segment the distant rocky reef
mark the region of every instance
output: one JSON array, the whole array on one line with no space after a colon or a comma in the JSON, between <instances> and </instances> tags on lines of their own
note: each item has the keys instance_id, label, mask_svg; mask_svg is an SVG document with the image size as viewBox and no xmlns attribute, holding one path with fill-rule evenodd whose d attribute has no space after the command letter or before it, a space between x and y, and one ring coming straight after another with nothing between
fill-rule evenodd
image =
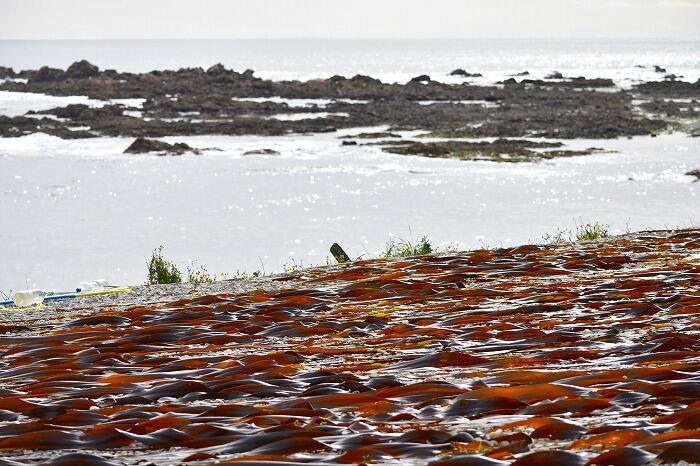
<instances>
[{"instance_id":1,"label":"distant rocky reef","mask_svg":"<svg viewBox=\"0 0 700 466\"><path fill-rule=\"evenodd\" d=\"M99 136L161 137L216 134L225 135L282 135L292 133L320 133L358 127L388 126L390 131L417 130L457 138L510 138L601 139L656 134L671 129L697 134L687 122L700 121L700 81L692 83L673 78L640 84L629 90L618 89L610 79L567 77L555 72L543 80L532 79L524 72L497 84L476 85L472 78L480 76L477 71L453 70L450 77L464 78L458 85L439 82L427 75L417 76L406 84L388 83L363 75L304 81L274 81L258 78L252 70L237 72L218 64L206 69L199 68L133 73L104 70L82 59L64 70L47 67L16 72L10 68L0 67L0 90L66 96L84 95L103 102L103 106L71 105L14 117L0 116L0 137L12 137L41 132L65 138L87 138ZM135 106L114 99L143 99L143 105ZM297 104L294 99L306 99L304 104Z\"/></svg>"}]
</instances>

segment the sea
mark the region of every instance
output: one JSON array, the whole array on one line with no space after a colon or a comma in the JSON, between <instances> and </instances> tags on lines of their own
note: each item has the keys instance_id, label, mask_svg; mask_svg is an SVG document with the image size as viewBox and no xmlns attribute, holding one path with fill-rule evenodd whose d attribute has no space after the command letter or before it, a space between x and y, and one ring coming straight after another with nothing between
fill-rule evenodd
<instances>
[{"instance_id":1,"label":"sea","mask_svg":"<svg viewBox=\"0 0 700 466\"><path fill-rule=\"evenodd\" d=\"M16 71L47 66L65 68L78 59L85 59L105 70L110 68L126 72L139 72L186 67L208 67L219 62L238 71L253 69L259 77L277 80L326 78L336 75L350 76L357 74L369 75L387 82L404 82L420 74L429 74L437 81L449 81L448 73L457 68L484 75L483 83L497 81L527 70L533 79L541 78L555 70L567 76L578 76L612 78L624 85L637 80L652 80L660 78L652 66L658 65L693 82L700 77L700 41L661 40L551 39L386 39L330 40L308 39L240 39L236 40L190 40L0 41L0 66L12 66Z\"/></svg>"},{"instance_id":2,"label":"sea","mask_svg":"<svg viewBox=\"0 0 700 466\"><path fill-rule=\"evenodd\" d=\"M70 141L40 134L0 140L0 292L29 288L69 291L84 281L104 279L115 285L144 283L148 258L157 246L183 269L204 267L212 276L227 277L258 272L271 273L329 262L329 246L336 241L353 257L371 258L381 253L390 240L417 241L426 234L436 247L466 249L512 246L540 241L561 231L565 237L583 223L601 222L615 234L646 229L700 226L700 185L684 173L700 167L700 139L677 133L610 140L566 140L567 148L601 147L605 151L594 155L523 164L442 160L387 154L372 146L341 146L339 137L369 130L359 128L331 134L254 137L213 136L163 138L167 141L222 149L182 157L127 156L122 153L132 139L107 137ZM664 79L653 67L657 65L689 82L700 78L700 41L639 40L274 40L32 41L0 41L0 65L20 70L49 66L64 68L83 58L105 69L135 72L221 64L236 70L254 69L256 76L278 80L326 78L335 75L367 74L387 82L405 82L418 74L429 74L435 81L456 82L448 73L457 68L484 75L472 82L490 84L527 70L534 79L558 70L566 76L611 78L623 89L642 81ZM60 97L0 92L0 115L16 115L75 102L101 105L84 96ZM279 155L243 155L249 150L274 149Z\"/></svg>"}]
</instances>

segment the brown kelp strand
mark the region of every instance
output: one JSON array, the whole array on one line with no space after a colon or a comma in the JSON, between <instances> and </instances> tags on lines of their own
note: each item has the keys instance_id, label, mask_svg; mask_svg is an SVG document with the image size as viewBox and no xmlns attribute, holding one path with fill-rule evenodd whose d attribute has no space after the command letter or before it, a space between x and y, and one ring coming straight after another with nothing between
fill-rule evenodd
<instances>
[{"instance_id":1,"label":"brown kelp strand","mask_svg":"<svg viewBox=\"0 0 700 466\"><path fill-rule=\"evenodd\" d=\"M634 234L599 243L535 246L393 260L373 260L304 271L294 289L196 297L169 303L100 310L97 315L57 320L34 330L31 325L0 325L0 465L99 465L174 464L297 465L370 463L452 465L640 465L650 463L700 462L700 230Z\"/></svg>"}]
</instances>

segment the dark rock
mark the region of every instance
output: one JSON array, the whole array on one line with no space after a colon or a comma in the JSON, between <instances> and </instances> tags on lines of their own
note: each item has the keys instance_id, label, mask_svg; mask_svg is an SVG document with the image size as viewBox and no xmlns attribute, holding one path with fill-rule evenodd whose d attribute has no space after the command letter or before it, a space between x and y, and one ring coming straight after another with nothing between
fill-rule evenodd
<instances>
[{"instance_id":1,"label":"dark rock","mask_svg":"<svg viewBox=\"0 0 700 466\"><path fill-rule=\"evenodd\" d=\"M124 151L124 153L133 154L140 154L153 152L157 152L175 155L181 155L187 152L199 153L199 151L184 143L179 143L171 144L161 141L139 137Z\"/></svg>"},{"instance_id":2,"label":"dark rock","mask_svg":"<svg viewBox=\"0 0 700 466\"><path fill-rule=\"evenodd\" d=\"M604 78L595 78L591 79L581 76L579 77L571 78L570 82L577 85L584 87L600 88L601 87L612 87L616 85L612 79Z\"/></svg>"},{"instance_id":3,"label":"dark rock","mask_svg":"<svg viewBox=\"0 0 700 466\"><path fill-rule=\"evenodd\" d=\"M223 64L219 63L212 66L206 70L206 74L214 76L217 76L222 75L228 73L228 71L224 66Z\"/></svg>"},{"instance_id":4,"label":"dark rock","mask_svg":"<svg viewBox=\"0 0 700 466\"><path fill-rule=\"evenodd\" d=\"M349 136L345 136L342 138L349 139L357 138L362 139L368 139L391 138L400 138L402 137L398 134L390 132L363 132L356 135Z\"/></svg>"},{"instance_id":5,"label":"dark rock","mask_svg":"<svg viewBox=\"0 0 700 466\"><path fill-rule=\"evenodd\" d=\"M247 151L242 155L277 155L281 154L277 151L272 149L264 148L266 149L260 149Z\"/></svg>"},{"instance_id":6,"label":"dark rock","mask_svg":"<svg viewBox=\"0 0 700 466\"><path fill-rule=\"evenodd\" d=\"M449 74L452 76L473 77L483 77L483 75L479 73L470 73L462 69L456 69Z\"/></svg>"},{"instance_id":7,"label":"dark rock","mask_svg":"<svg viewBox=\"0 0 700 466\"><path fill-rule=\"evenodd\" d=\"M679 76L674 74L666 74L664 77L665 80L675 81L675 80L683 78L683 76Z\"/></svg>"},{"instance_id":8,"label":"dark rock","mask_svg":"<svg viewBox=\"0 0 700 466\"><path fill-rule=\"evenodd\" d=\"M200 154L200 151L189 146L188 144L184 143L176 143L172 145L172 150L169 152L176 155L180 155L185 153L186 152L191 152L195 154Z\"/></svg>"},{"instance_id":9,"label":"dark rock","mask_svg":"<svg viewBox=\"0 0 700 466\"><path fill-rule=\"evenodd\" d=\"M420 75L413 78L409 81L409 84L427 84L431 82L431 80L430 76L426 75Z\"/></svg>"},{"instance_id":10,"label":"dark rock","mask_svg":"<svg viewBox=\"0 0 700 466\"><path fill-rule=\"evenodd\" d=\"M684 174L688 176L692 176L696 177L695 183L696 182L700 181L700 169L695 169L697 170L692 170Z\"/></svg>"},{"instance_id":11,"label":"dark rock","mask_svg":"<svg viewBox=\"0 0 700 466\"><path fill-rule=\"evenodd\" d=\"M174 136L218 134L225 135L276 135L330 132L338 129L387 126L393 131L422 130L439 133L460 132L475 138L524 137L581 138L609 138L658 133L668 126L668 116L694 117L694 107L685 103L657 105L654 119L634 113L641 105L631 104L635 95L640 94L649 102L669 98L696 98L700 93L700 83L664 80L642 84L631 91L603 93L590 90L597 87L612 86L612 81L580 78L555 81L508 79L505 86L478 86L465 83L457 85L429 81L427 76L419 77L410 84L387 84L368 76L359 75L349 79L339 76L324 80L294 81L274 81L255 78L251 72L238 73L215 64L208 73L199 68L186 68L137 74L105 71L90 79L67 78L62 71L49 69L22 72L20 77L32 78L30 83L11 81L0 82L0 90L43 93L62 96L83 95L102 100L129 98L146 98L140 115L124 115L124 107L106 105L101 108L68 107L54 113L65 115L66 121L47 119L43 121L6 120L0 131L13 136L41 132L70 138L103 136L160 138ZM274 96L297 99L331 99L324 111L347 114L349 116L285 121L269 117L281 113L299 113L322 110L291 107L284 103L241 101L242 97L269 97ZM454 101L486 100L500 105L461 105ZM84 133L70 131L77 123L92 128ZM435 105L419 105L426 100L440 102Z\"/></svg>"},{"instance_id":12,"label":"dark rock","mask_svg":"<svg viewBox=\"0 0 700 466\"><path fill-rule=\"evenodd\" d=\"M119 105L108 105L98 108L93 108L83 104L70 104L64 107L59 107L34 113L52 115L54 115L59 118L81 121L91 123L97 120L104 120L123 115L123 107Z\"/></svg>"},{"instance_id":13,"label":"dark rock","mask_svg":"<svg viewBox=\"0 0 700 466\"><path fill-rule=\"evenodd\" d=\"M658 98L697 98L700 93L700 79L694 83L676 80L654 81L647 82L634 86L635 91Z\"/></svg>"},{"instance_id":14,"label":"dark rock","mask_svg":"<svg viewBox=\"0 0 700 466\"><path fill-rule=\"evenodd\" d=\"M667 71L666 69L657 65L654 65L654 71L658 73L666 73Z\"/></svg>"},{"instance_id":15,"label":"dark rock","mask_svg":"<svg viewBox=\"0 0 700 466\"><path fill-rule=\"evenodd\" d=\"M139 137L126 149L125 149L124 153L131 153L135 154L153 152L163 151L167 151L171 149L172 145L168 143L160 141Z\"/></svg>"},{"instance_id":16,"label":"dark rock","mask_svg":"<svg viewBox=\"0 0 700 466\"><path fill-rule=\"evenodd\" d=\"M674 118L690 118L695 119L700 118L700 108L697 107L697 102L691 100L690 102L678 101L670 99L653 99L640 103L638 107L649 113ZM697 130L698 126L690 123L686 127L691 136Z\"/></svg>"},{"instance_id":17,"label":"dark rock","mask_svg":"<svg viewBox=\"0 0 700 466\"><path fill-rule=\"evenodd\" d=\"M604 78L595 78L591 79L583 77L577 77L569 79L563 81L553 82L545 80L524 79L519 83L534 86L564 88L593 88L614 87L615 83L612 79ZM513 77L504 83L514 83Z\"/></svg>"},{"instance_id":18,"label":"dark rock","mask_svg":"<svg viewBox=\"0 0 700 466\"><path fill-rule=\"evenodd\" d=\"M32 72L26 76L29 84L50 82L57 81L63 79L64 75L63 69L52 68L45 66L36 71Z\"/></svg>"},{"instance_id":19,"label":"dark rock","mask_svg":"<svg viewBox=\"0 0 700 466\"><path fill-rule=\"evenodd\" d=\"M552 80L557 80L564 79L564 77L561 72L555 71L550 74L544 77L546 78L543 79Z\"/></svg>"},{"instance_id":20,"label":"dark rock","mask_svg":"<svg viewBox=\"0 0 700 466\"><path fill-rule=\"evenodd\" d=\"M83 111L89 110L87 109L91 108L84 104L69 104L68 106L51 109L41 113L46 113L55 115L60 118L74 119L78 119Z\"/></svg>"},{"instance_id":21,"label":"dark rock","mask_svg":"<svg viewBox=\"0 0 700 466\"><path fill-rule=\"evenodd\" d=\"M342 146L356 146L359 144L355 141L343 141L342 144Z\"/></svg>"},{"instance_id":22,"label":"dark rock","mask_svg":"<svg viewBox=\"0 0 700 466\"><path fill-rule=\"evenodd\" d=\"M21 116L13 117L0 116L0 137L17 137L39 132L59 137L65 139L76 139L97 137L91 131L78 130L72 130L63 122L51 118L45 117L40 119Z\"/></svg>"},{"instance_id":23,"label":"dark rock","mask_svg":"<svg viewBox=\"0 0 700 466\"><path fill-rule=\"evenodd\" d=\"M185 68L181 68L177 70L178 75L179 74L192 74L196 75L203 74L204 72L203 68L199 67L187 67Z\"/></svg>"},{"instance_id":24,"label":"dark rock","mask_svg":"<svg viewBox=\"0 0 700 466\"><path fill-rule=\"evenodd\" d=\"M369 76L363 75L359 75L359 74L352 77L351 80L354 83L359 83L367 85L379 85L383 83L378 79L373 78Z\"/></svg>"},{"instance_id":25,"label":"dark rock","mask_svg":"<svg viewBox=\"0 0 700 466\"><path fill-rule=\"evenodd\" d=\"M81 60L70 65L68 69L65 71L64 75L66 78L77 79L88 79L99 75L99 68L85 60Z\"/></svg>"},{"instance_id":26,"label":"dark rock","mask_svg":"<svg viewBox=\"0 0 700 466\"><path fill-rule=\"evenodd\" d=\"M478 142L456 141L432 142L427 143L412 141L397 141L384 147L382 151L403 155L418 155L431 158L452 158L462 160L485 160L501 162L527 162L560 157L566 157L580 155L586 155L596 151L594 148L583 151L552 150L540 151L532 149L556 149L562 146L562 143L539 142L524 140L498 139L492 142Z\"/></svg>"},{"instance_id":27,"label":"dark rock","mask_svg":"<svg viewBox=\"0 0 700 466\"><path fill-rule=\"evenodd\" d=\"M518 73L512 76L520 77L524 76L528 76L531 74L527 71L523 71L523 72Z\"/></svg>"},{"instance_id":28,"label":"dark rock","mask_svg":"<svg viewBox=\"0 0 700 466\"><path fill-rule=\"evenodd\" d=\"M17 76L13 69L14 68L8 67L0 66L0 79L14 78Z\"/></svg>"}]
</instances>

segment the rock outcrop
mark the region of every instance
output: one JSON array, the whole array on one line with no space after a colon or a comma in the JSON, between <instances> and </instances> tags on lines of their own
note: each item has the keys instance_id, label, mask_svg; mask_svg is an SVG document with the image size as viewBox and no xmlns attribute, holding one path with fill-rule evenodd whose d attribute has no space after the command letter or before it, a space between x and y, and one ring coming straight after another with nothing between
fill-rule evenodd
<instances>
[{"instance_id":1,"label":"rock outcrop","mask_svg":"<svg viewBox=\"0 0 700 466\"><path fill-rule=\"evenodd\" d=\"M431 80L430 76L426 75L420 75L411 79L408 84L428 84L432 81Z\"/></svg>"},{"instance_id":2,"label":"rock outcrop","mask_svg":"<svg viewBox=\"0 0 700 466\"><path fill-rule=\"evenodd\" d=\"M157 153L164 155L182 155L188 152L199 154L199 150L195 149L184 143L180 143L170 144L162 141L140 137L139 136L123 153L132 154Z\"/></svg>"},{"instance_id":3,"label":"rock outcrop","mask_svg":"<svg viewBox=\"0 0 700 466\"><path fill-rule=\"evenodd\" d=\"M27 78L29 84L40 83L53 82L62 79L64 75L64 71L60 69L46 66L39 68L39 70L26 72L24 70L19 76Z\"/></svg>"},{"instance_id":4,"label":"rock outcrop","mask_svg":"<svg viewBox=\"0 0 700 466\"><path fill-rule=\"evenodd\" d=\"M277 151L272 149L266 148L262 149L258 149L246 151L243 155L278 155L281 154Z\"/></svg>"},{"instance_id":5,"label":"rock outcrop","mask_svg":"<svg viewBox=\"0 0 700 466\"><path fill-rule=\"evenodd\" d=\"M17 76L14 70L10 67L0 66L0 79L6 79L10 78L11 79L16 77Z\"/></svg>"},{"instance_id":6,"label":"rock outcrop","mask_svg":"<svg viewBox=\"0 0 700 466\"><path fill-rule=\"evenodd\" d=\"M551 80L559 80L564 79L564 77L562 73L557 71L555 71L547 75L546 75L544 79Z\"/></svg>"},{"instance_id":7,"label":"rock outcrop","mask_svg":"<svg viewBox=\"0 0 700 466\"><path fill-rule=\"evenodd\" d=\"M97 76L99 73L99 68L85 60L81 60L70 65L64 74L64 78L75 79L88 79Z\"/></svg>"},{"instance_id":8,"label":"rock outcrop","mask_svg":"<svg viewBox=\"0 0 700 466\"><path fill-rule=\"evenodd\" d=\"M72 64L67 71L49 67L21 72L18 77L28 79L27 83L15 80L0 81L0 90L66 96L83 95L106 102L101 108L70 106L41 113L59 116L62 120L48 118L38 121L8 118L0 121L0 135L16 136L37 132L74 137L120 136L161 138L167 136L218 135L275 135L329 132L347 128L387 126L393 130L466 131L476 137L506 138L510 137L601 138L656 134L668 126L670 119L686 111L681 108L669 110L670 104L663 106L664 111L640 113L636 95L648 100L700 98L700 84L675 80L647 82L629 89L613 89L615 83L608 79L571 78L560 79L562 73L550 75L548 80L510 78L499 85L448 84L432 80L428 75L417 76L407 84L387 83L366 75L304 81L272 81L255 77L253 71L237 72L217 63L208 69L185 68L136 74L103 70L83 60ZM108 104L109 99L145 99L137 108ZM319 104L295 105L293 99L322 99ZM317 118L278 118L299 113L318 113ZM90 132L74 133L73 127L91 127ZM598 92L597 88L608 88L616 92ZM3 73L11 77L12 72L6 69ZM475 105L463 105L470 100Z\"/></svg>"},{"instance_id":9,"label":"rock outcrop","mask_svg":"<svg viewBox=\"0 0 700 466\"><path fill-rule=\"evenodd\" d=\"M462 69L456 69L450 73L450 76L472 77L482 77L484 76L480 73L471 73L466 71Z\"/></svg>"}]
</instances>

